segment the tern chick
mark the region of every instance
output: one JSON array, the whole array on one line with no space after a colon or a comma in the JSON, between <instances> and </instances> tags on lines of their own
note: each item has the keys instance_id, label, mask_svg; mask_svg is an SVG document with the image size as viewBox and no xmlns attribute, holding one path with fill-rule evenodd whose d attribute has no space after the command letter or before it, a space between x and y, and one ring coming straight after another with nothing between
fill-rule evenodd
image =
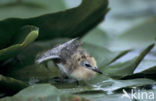
<instances>
[{"instance_id":1,"label":"tern chick","mask_svg":"<svg viewBox=\"0 0 156 101\"><path fill-rule=\"evenodd\" d=\"M36 61L39 64L45 61L49 60L53 60L55 64L56 64L60 71L63 77L67 76L67 77L75 79L79 81L82 80L89 80L94 77L95 77L96 73L102 74L102 73L97 67L96 61L95 58L88 53L82 48L80 46L80 42L77 41L77 38L76 38L67 42L49 50L41 55Z\"/></svg>"}]
</instances>

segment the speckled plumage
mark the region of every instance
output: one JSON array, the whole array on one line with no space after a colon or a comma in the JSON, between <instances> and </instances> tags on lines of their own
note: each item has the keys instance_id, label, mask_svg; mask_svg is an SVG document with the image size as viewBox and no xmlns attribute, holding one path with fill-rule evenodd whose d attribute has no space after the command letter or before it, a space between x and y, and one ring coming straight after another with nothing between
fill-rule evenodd
<instances>
[{"instance_id":1,"label":"speckled plumage","mask_svg":"<svg viewBox=\"0 0 156 101\"><path fill-rule=\"evenodd\" d=\"M73 78L77 80L88 80L92 78L96 75L96 72L101 73L97 68L96 61L92 56L87 53L84 49L80 47L80 42L77 41L77 38L76 38L67 42L49 50L43 54L38 58L36 62L39 63L41 63L50 59L54 60L54 61L59 68L61 72L62 75L65 75L69 77Z\"/></svg>"},{"instance_id":2,"label":"speckled plumage","mask_svg":"<svg viewBox=\"0 0 156 101\"><path fill-rule=\"evenodd\" d=\"M67 42L56 47L49 50L41 55L36 61L37 64L38 62L38 64L48 60L51 59L61 59L62 61L66 61L66 59L71 57L71 56L77 49L80 45L80 43L76 41L78 39L76 38L74 39L73 39Z\"/></svg>"}]
</instances>

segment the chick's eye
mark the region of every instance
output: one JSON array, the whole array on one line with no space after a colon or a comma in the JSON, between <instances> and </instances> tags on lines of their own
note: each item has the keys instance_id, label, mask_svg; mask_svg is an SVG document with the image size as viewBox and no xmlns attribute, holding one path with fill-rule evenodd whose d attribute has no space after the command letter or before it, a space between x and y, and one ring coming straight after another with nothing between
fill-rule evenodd
<instances>
[{"instance_id":1,"label":"chick's eye","mask_svg":"<svg viewBox=\"0 0 156 101\"><path fill-rule=\"evenodd\" d=\"M85 64L86 67L91 67L91 65L89 64Z\"/></svg>"}]
</instances>

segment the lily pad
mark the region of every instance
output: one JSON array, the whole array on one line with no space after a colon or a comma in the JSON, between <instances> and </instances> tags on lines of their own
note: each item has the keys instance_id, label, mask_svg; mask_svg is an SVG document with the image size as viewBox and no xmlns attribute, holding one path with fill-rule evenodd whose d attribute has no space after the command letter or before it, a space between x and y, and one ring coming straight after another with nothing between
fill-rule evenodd
<instances>
[{"instance_id":1,"label":"lily pad","mask_svg":"<svg viewBox=\"0 0 156 101\"><path fill-rule=\"evenodd\" d=\"M2 40L0 42L1 45L0 48L8 47L8 45L11 45L12 41L6 42L11 39L15 36L17 31L23 26L28 25L32 25L37 26L40 28L40 32L39 36L37 40L46 40L63 37L70 37L70 38L83 36L84 34L95 26L101 21L105 18L104 17L108 10L107 5L108 5L108 1L106 0L83 0L80 6L61 12L54 13L32 18L24 19L12 18L1 21L0 22L0 33L2 33L0 36Z\"/></svg>"},{"instance_id":2,"label":"lily pad","mask_svg":"<svg viewBox=\"0 0 156 101\"><path fill-rule=\"evenodd\" d=\"M40 100L47 101L63 101L61 100L66 101L89 101L83 97L71 95L72 94L65 93L59 90L53 86L49 84L37 84L35 85L34 85L24 89L12 97L7 97L0 100L1 101L16 101L14 100L19 101L42 101Z\"/></svg>"},{"instance_id":3,"label":"lily pad","mask_svg":"<svg viewBox=\"0 0 156 101\"><path fill-rule=\"evenodd\" d=\"M140 53L140 55L133 59L125 62L123 63L119 63L113 64L109 66L106 66L108 67L102 69L102 70L104 74L105 75L109 75L111 77L116 78L120 78L128 75L133 74L134 71L143 59L150 51L154 46L154 44L153 44L149 46Z\"/></svg>"},{"instance_id":4,"label":"lily pad","mask_svg":"<svg viewBox=\"0 0 156 101\"><path fill-rule=\"evenodd\" d=\"M118 80L110 78L107 79L106 78L103 82L102 79L100 82L96 82L96 83L94 82L98 80L94 80L90 81L90 82L89 84L94 87L91 91L90 89L90 93L92 90L102 90L108 92L108 93L111 92L115 91L119 89L126 88L124 89L131 87L137 87L149 85L153 85L156 84L156 82L154 80L143 78L138 79L126 80Z\"/></svg>"},{"instance_id":5,"label":"lily pad","mask_svg":"<svg viewBox=\"0 0 156 101\"><path fill-rule=\"evenodd\" d=\"M0 11L1 17L0 15L0 20L8 18L27 18L41 15L49 13L56 12L63 10L66 8L67 8L65 4L65 1L63 0L46 0L46 2L42 0L38 0L37 3L35 0L27 1L18 2L16 2L21 0L15 0L13 1L6 1L0 2L0 9L1 7ZM7 12L11 12L12 13L7 13Z\"/></svg>"}]
</instances>

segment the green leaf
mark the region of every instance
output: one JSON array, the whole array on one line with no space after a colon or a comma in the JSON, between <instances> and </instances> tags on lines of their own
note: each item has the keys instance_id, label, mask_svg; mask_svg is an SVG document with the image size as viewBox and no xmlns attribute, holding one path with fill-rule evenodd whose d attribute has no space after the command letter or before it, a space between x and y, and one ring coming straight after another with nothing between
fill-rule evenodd
<instances>
[{"instance_id":1,"label":"green leaf","mask_svg":"<svg viewBox=\"0 0 156 101\"><path fill-rule=\"evenodd\" d=\"M144 78L135 79L129 80L118 80L110 78L107 78L105 77L100 76L86 83L92 87L93 88L84 88L82 87L78 89L76 88L74 88L73 93L76 94L85 96L86 98L90 98L90 97L93 98L89 95L96 95L93 97L96 97L101 94L108 95L106 96L117 94L122 92L122 89L129 90L129 89L133 89L134 87L139 90L143 88L144 89L146 89L147 86L149 90L154 84L155 86L156 82L156 81L150 79ZM88 95L89 97L87 97Z\"/></svg>"},{"instance_id":2,"label":"green leaf","mask_svg":"<svg viewBox=\"0 0 156 101\"><path fill-rule=\"evenodd\" d=\"M128 75L122 78L124 80L130 79L141 78L147 78L151 79L156 80L155 76L156 74L156 66L153 66L153 67L146 69L140 72L134 74Z\"/></svg>"},{"instance_id":3,"label":"green leaf","mask_svg":"<svg viewBox=\"0 0 156 101\"><path fill-rule=\"evenodd\" d=\"M1 101L15 101L13 100L20 101L26 101L30 100L35 101L42 101L40 100L47 101L63 101L61 100L66 101L86 101L88 100L84 98L79 96L74 96L67 93L63 92L59 90L53 86L49 84L35 84L35 85L28 87L24 89L12 97L7 97L0 100Z\"/></svg>"},{"instance_id":4,"label":"green leaf","mask_svg":"<svg viewBox=\"0 0 156 101\"><path fill-rule=\"evenodd\" d=\"M54 77L59 76L58 68L54 65L52 61L47 61L47 62L43 64L39 64L39 65L35 63L36 57L41 54L42 54L42 52L46 51L59 44L67 41L67 39L53 39L55 40L39 42L34 42L28 46L28 47L23 50L18 54L17 53L16 58L11 59L9 63L8 64L10 65L6 65L5 69L7 70L7 75L8 75L17 79L27 81L25 82L29 82L31 78L35 77L36 78L40 80L38 81L42 81L46 82L50 79Z\"/></svg>"},{"instance_id":5,"label":"green leaf","mask_svg":"<svg viewBox=\"0 0 156 101\"><path fill-rule=\"evenodd\" d=\"M3 60L10 58L15 56L20 52L27 46L35 40L38 36L38 28L37 30L36 26L34 30L34 25L33 28L30 32L29 31L27 36L21 44L16 44L11 46L7 48L1 49L0 52L0 61ZM32 26L28 26L30 27L26 27L28 28L32 28Z\"/></svg>"},{"instance_id":6,"label":"green leaf","mask_svg":"<svg viewBox=\"0 0 156 101\"><path fill-rule=\"evenodd\" d=\"M112 95L110 91L108 94L103 93L93 94L82 94L83 97L84 95L84 97L94 101L154 101L155 99L156 90L155 89L151 90L143 90L145 89L141 90L138 89L139 92L136 94L135 92L136 96L138 94L137 98L138 98L138 99L137 99L133 98L133 100L127 97L123 96L124 92L123 91L118 93L112 93ZM131 95L132 93L132 92L129 92L129 91L125 89L125 91L129 94L127 95L133 96ZM146 91L147 97L145 96L143 96L141 100L140 98L139 100L139 97L141 98L140 96L142 96L144 94L145 95L144 91L145 93ZM154 94L154 100L151 96L151 93ZM134 92L135 91L135 89L134 89L132 88ZM133 91L133 95L134 93ZM139 94L141 95L139 96L139 95ZM137 91L137 88L136 90Z\"/></svg>"},{"instance_id":7,"label":"green leaf","mask_svg":"<svg viewBox=\"0 0 156 101\"><path fill-rule=\"evenodd\" d=\"M141 72L141 73L146 74L155 74L156 72L156 66L154 66L152 67Z\"/></svg>"},{"instance_id":8,"label":"green leaf","mask_svg":"<svg viewBox=\"0 0 156 101\"><path fill-rule=\"evenodd\" d=\"M102 80L98 82L94 82L98 80L93 80L88 83L94 87L94 90L101 90L109 92L110 91L112 92L113 91L124 88L136 87L140 87L143 86L156 84L156 81L150 79L142 78L138 79L126 80L118 80L110 78L106 79L105 78L102 82Z\"/></svg>"},{"instance_id":9,"label":"green leaf","mask_svg":"<svg viewBox=\"0 0 156 101\"><path fill-rule=\"evenodd\" d=\"M132 101L132 100L126 97L122 97L122 94L107 94L102 93L98 94L87 94L81 95L91 100L92 101L92 100L95 101Z\"/></svg>"},{"instance_id":10,"label":"green leaf","mask_svg":"<svg viewBox=\"0 0 156 101\"><path fill-rule=\"evenodd\" d=\"M37 2L34 0L28 1L24 1L20 3L16 2L17 0L15 1L4 1L0 3L0 9L1 7L0 11L1 17L0 15L0 20L8 18L26 18L42 15L46 13L58 12L59 11L63 10L67 8L65 4L65 1L63 0L46 0L46 2L42 0L38 0ZM8 12L13 12L11 13L6 13ZM32 10L29 10L30 9Z\"/></svg>"},{"instance_id":11,"label":"green leaf","mask_svg":"<svg viewBox=\"0 0 156 101\"><path fill-rule=\"evenodd\" d=\"M40 33L38 39L39 40L46 40L63 37L71 37L71 38L75 37L79 37L84 35L84 34L95 26L104 19L104 17L108 10L107 5L108 5L108 1L106 0L83 0L83 1L80 6L61 12L59 12L51 14L44 15L37 17L27 19L23 19L13 18L0 21L0 33L2 33L0 36L2 40L0 42L0 48L2 48L6 47L12 43L13 42L6 42L16 36L16 33L19 29L20 28L25 25L31 25L38 26L40 29Z\"/></svg>"},{"instance_id":12,"label":"green leaf","mask_svg":"<svg viewBox=\"0 0 156 101\"><path fill-rule=\"evenodd\" d=\"M103 73L105 74L103 75L109 75L111 77L120 79L119 78L132 74L133 74L134 71L143 59L150 51L154 46L154 44L153 44L151 45L150 45L139 54L140 55L135 58L131 60L127 61L123 63L119 63L112 65L111 65L107 67L102 69Z\"/></svg>"},{"instance_id":13,"label":"green leaf","mask_svg":"<svg viewBox=\"0 0 156 101\"><path fill-rule=\"evenodd\" d=\"M6 93L7 95L11 95L16 93L24 88L25 88L29 85L23 82L24 81L17 80L13 78L8 77L1 75L0 76L0 89L1 89L0 93Z\"/></svg>"}]
</instances>

